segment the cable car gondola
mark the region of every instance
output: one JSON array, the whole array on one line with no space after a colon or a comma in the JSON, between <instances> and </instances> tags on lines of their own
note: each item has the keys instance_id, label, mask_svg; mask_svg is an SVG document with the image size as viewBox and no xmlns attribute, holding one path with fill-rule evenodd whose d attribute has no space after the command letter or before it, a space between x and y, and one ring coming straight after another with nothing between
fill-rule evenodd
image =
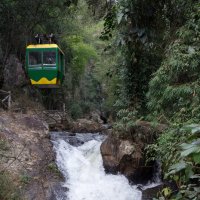
<instances>
[{"instance_id":1,"label":"cable car gondola","mask_svg":"<svg viewBox=\"0 0 200 200\"><path fill-rule=\"evenodd\" d=\"M32 85L35 85L41 88L57 88L62 84L64 77L64 65L65 63L64 58L64 54L57 44L53 43L52 42L52 37L50 36L47 38L49 39L47 43L42 43L45 41L42 41L41 37L37 35L36 37L35 37L38 43L39 44L32 44L27 46L26 51L26 67L27 73Z\"/></svg>"}]
</instances>

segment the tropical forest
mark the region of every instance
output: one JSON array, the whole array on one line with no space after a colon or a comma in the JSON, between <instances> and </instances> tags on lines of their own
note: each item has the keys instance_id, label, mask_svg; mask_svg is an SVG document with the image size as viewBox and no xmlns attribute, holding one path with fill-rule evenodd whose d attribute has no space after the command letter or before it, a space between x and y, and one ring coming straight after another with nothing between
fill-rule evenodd
<instances>
[{"instance_id":1,"label":"tropical forest","mask_svg":"<svg viewBox=\"0 0 200 200\"><path fill-rule=\"evenodd\" d=\"M200 0L0 0L0 200L200 200Z\"/></svg>"}]
</instances>

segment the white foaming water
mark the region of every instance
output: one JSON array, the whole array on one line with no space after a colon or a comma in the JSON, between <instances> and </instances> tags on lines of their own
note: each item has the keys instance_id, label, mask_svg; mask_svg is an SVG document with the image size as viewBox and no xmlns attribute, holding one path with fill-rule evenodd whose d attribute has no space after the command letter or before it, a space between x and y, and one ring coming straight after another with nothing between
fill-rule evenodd
<instances>
[{"instance_id":1,"label":"white foaming water","mask_svg":"<svg viewBox=\"0 0 200 200\"><path fill-rule=\"evenodd\" d=\"M120 175L115 175L105 174L102 162L102 158L100 152L101 141L92 140L83 144L82 146L76 147L72 146L68 143L63 140L59 140L55 143L55 147L57 155L57 163L59 168L63 174L65 178L65 182L64 187L67 187L69 190L65 199L72 200L141 200L141 192L134 186L129 185L128 180L124 176Z\"/></svg>"}]
</instances>

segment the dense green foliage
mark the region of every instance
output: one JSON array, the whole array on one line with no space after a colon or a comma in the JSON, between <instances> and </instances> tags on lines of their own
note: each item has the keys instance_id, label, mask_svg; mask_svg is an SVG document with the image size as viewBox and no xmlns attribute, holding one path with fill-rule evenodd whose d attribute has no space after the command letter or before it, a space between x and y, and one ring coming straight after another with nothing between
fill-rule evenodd
<instances>
[{"instance_id":1,"label":"dense green foliage","mask_svg":"<svg viewBox=\"0 0 200 200\"><path fill-rule=\"evenodd\" d=\"M173 191L168 192L164 199L181 199L179 200L191 199L195 200L200 198L200 190L199 186L200 180L199 172L200 158L200 148L199 125L195 124L179 127L175 127L171 128L159 137L157 143L148 146L148 154L149 160L156 159L160 160L162 163L162 168L165 175L164 179L171 179L175 181L179 190L178 194L174 195Z\"/></svg>"},{"instance_id":2,"label":"dense green foliage","mask_svg":"<svg viewBox=\"0 0 200 200\"><path fill-rule=\"evenodd\" d=\"M66 13L65 9L69 9L69 7L73 1L59 0L54 1L50 0L39 1L37 0L31 1L21 0L17 1L13 0L2 0L0 4L0 50L0 62L1 78L1 82L3 82L2 72L5 66L6 62L8 58L11 53L17 54L23 61L26 44L28 44L35 33L43 33L50 32L61 33L60 26L61 22L59 21L63 19L63 13Z\"/></svg>"},{"instance_id":3,"label":"dense green foliage","mask_svg":"<svg viewBox=\"0 0 200 200\"><path fill-rule=\"evenodd\" d=\"M182 1L178 0L163 1L147 0L140 1L136 0L119 0L110 10L105 18L104 30L102 33L102 39L107 40L114 37L114 44L119 50L117 64L112 67L116 67L116 75L118 82L115 86L115 96L117 96L115 106L117 113L117 122L115 126L117 133L130 134L131 127L135 126L135 121L141 118L151 120L153 123L158 122L167 123L170 129L158 137L158 141L148 147L149 159L157 159L161 160L164 173L166 178L175 180L180 191L176 196L172 197L170 192L165 192L166 196L160 197L160 199L199 199L199 160L200 154L199 149L199 133L196 132L198 125L190 125L190 128L184 128L193 123L199 123L199 101L200 95L199 91L200 47L200 6L199 1L191 0Z\"/></svg>"},{"instance_id":4,"label":"dense green foliage","mask_svg":"<svg viewBox=\"0 0 200 200\"><path fill-rule=\"evenodd\" d=\"M178 29L176 33L175 39L168 47L166 51L165 58L159 70L155 73L153 78L150 82L148 97L149 101L148 106L154 117L160 117L163 115L171 121L176 121L180 122L193 121L199 122L200 117L199 114L199 102L200 98L199 83L200 75L199 77L200 55L200 9L199 4L196 4L192 13L190 13L189 18L185 25Z\"/></svg>"},{"instance_id":5,"label":"dense green foliage","mask_svg":"<svg viewBox=\"0 0 200 200\"><path fill-rule=\"evenodd\" d=\"M93 16L94 12L87 7L91 5L89 5L84 1L79 1L76 11L75 10L76 15L71 16L70 24L72 22L70 33L63 37L62 42L63 43L68 45L63 45L67 56L67 73L65 82L63 86L64 93L66 93L67 99L66 103L67 107L73 118L77 118L82 116L96 109L101 110L103 95L102 82L103 82L101 73L108 65L108 61L106 64L106 59L103 59L103 49L106 43L99 40L100 34L103 27L101 19L97 21L95 16Z\"/></svg>"},{"instance_id":6,"label":"dense green foliage","mask_svg":"<svg viewBox=\"0 0 200 200\"><path fill-rule=\"evenodd\" d=\"M135 0L101 1L89 0L84 1L58 0L54 1L50 0L39 1L11 0L2 0L0 4L0 72L1 76L10 53L15 53L23 63L25 46L30 42L32 36L36 33L55 33L59 40L60 45L66 55L66 76L62 89L51 92L42 91L43 100L48 108L58 108L54 105L62 105L63 101L67 105L67 110L73 118L77 118L96 109L111 113L112 117L117 121L114 127L117 133L128 135L138 119L147 119L155 123L159 122L168 124L169 128L164 134L160 135L157 141L148 148L149 158L161 160L165 176L176 181L180 191L176 197L163 197L166 198L187 199L200 194L197 186L199 182L199 130L198 125L200 118L200 91L199 87L200 75L200 5L198 0ZM3 75L0 79L3 83ZM192 124L188 129L188 124Z\"/></svg>"},{"instance_id":7,"label":"dense green foliage","mask_svg":"<svg viewBox=\"0 0 200 200\"><path fill-rule=\"evenodd\" d=\"M30 91L29 94L33 94L49 109L62 109L63 102L67 106L66 108L73 118L81 117L85 112L89 113L91 110L100 109L101 101L100 92L101 94L101 85L99 81L98 70L95 76L94 70L94 66L98 65L98 69L102 67L101 61L103 56L101 53L106 42L99 42L99 38L102 28L101 16L103 16L108 6L104 1L99 1L97 7L95 1L58 0L54 1L49 0L39 1L26 1L22 0L18 1L12 1L3 0L0 4L0 76L0 87L2 87L4 81L3 72L10 55L13 54L17 55L21 62L24 63L26 45L35 42L33 38L36 33L54 33L58 41L61 48L64 52L66 56L66 77L62 88L55 91Z\"/></svg>"},{"instance_id":8,"label":"dense green foliage","mask_svg":"<svg viewBox=\"0 0 200 200\"><path fill-rule=\"evenodd\" d=\"M121 53L121 58L119 61L119 68L118 73L122 81L122 87L119 92L119 97L123 96L126 100L129 107L141 105L144 112L146 109L146 93L148 89L148 85L151 78L152 73L156 71L160 66L165 52L165 48L173 37L174 37L176 29L184 24L187 12L190 12L191 5L191 1L162 1L158 2L153 0L137 1L120 0L106 16L105 27L102 37L104 39L108 39L113 34L113 29L117 30L116 36L116 45L119 49ZM186 12L184 7L188 7Z\"/></svg>"}]
</instances>

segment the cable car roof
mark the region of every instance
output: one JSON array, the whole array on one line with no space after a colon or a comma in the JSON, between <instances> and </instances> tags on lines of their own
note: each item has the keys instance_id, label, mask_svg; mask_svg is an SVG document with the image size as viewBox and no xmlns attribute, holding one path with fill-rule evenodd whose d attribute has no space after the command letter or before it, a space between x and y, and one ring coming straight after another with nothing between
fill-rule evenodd
<instances>
[{"instance_id":1,"label":"cable car roof","mask_svg":"<svg viewBox=\"0 0 200 200\"><path fill-rule=\"evenodd\" d=\"M29 45L28 44L27 49L42 49L40 48L44 49L53 48L57 48L62 52L60 53L64 54L62 50L61 50L57 44L33 44L35 45L31 44L33 45Z\"/></svg>"}]
</instances>

